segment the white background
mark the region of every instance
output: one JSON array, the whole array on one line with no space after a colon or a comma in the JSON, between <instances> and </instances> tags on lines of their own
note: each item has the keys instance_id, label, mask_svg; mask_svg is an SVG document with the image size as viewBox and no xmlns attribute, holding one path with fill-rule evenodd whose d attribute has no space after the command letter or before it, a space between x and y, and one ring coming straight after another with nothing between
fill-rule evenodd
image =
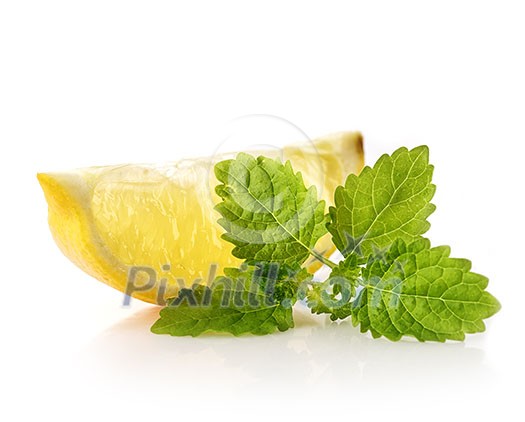
<instances>
[{"instance_id":1,"label":"white background","mask_svg":"<svg viewBox=\"0 0 525 422\"><path fill-rule=\"evenodd\" d=\"M4 1L0 2L1 288L1 398L1 420L94 420L178 419L207 417L245 420L292 417L301 419L440 420L491 420L512 411L512 420L522 419L524 283L523 276L523 145L525 141L525 12L519 1L251 2L188 2L183 6L172 1ZM490 320L485 333L468 337L464 343L430 344L373 340L347 323L329 325L299 310L296 330L267 337L231 337L173 338L150 334L149 329L159 310L134 301L131 308L121 308L122 295L85 275L58 252L47 227L47 207L35 177L36 172L114 163L163 161L213 153L236 117L258 113L275 115L291 121L312 137L335 131L358 129L365 135L367 163L400 146L429 145L438 188L430 235L435 244L451 244L454 256L471 258L475 270L490 277L489 290L502 301L503 310Z\"/></svg>"}]
</instances>

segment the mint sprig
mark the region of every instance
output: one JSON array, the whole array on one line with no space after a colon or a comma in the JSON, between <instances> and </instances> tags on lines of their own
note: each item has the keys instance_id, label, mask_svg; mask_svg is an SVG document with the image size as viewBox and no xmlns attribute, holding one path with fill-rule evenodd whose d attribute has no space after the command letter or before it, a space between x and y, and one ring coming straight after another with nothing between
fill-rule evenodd
<instances>
[{"instance_id":1,"label":"mint sprig","mask_svg":"<svg viewBox=\"0 0 525 422\"><path fill-rule=\"evenodd\" d=\"M500 310L500 303L486 290L488 279L471 271L470 260L451 258L449 246L431 247L430 241L421 237L430 227L427 217L436 209L431 200L436 189L432 182L433 166L429 164L428 147L421 146L410 150L401 147L391 155L383 155L373 167L365 167L360 175L349 175L344 185L336 188L334 205L325 216L325 203L317 199L316 188L306 188L299 172L295 174L290 163L246 154L218 163L214 169L219 182L216 191L222 200L216 207L221 216L219 223L225 230L224 239L234 244L233 255L245 261L239 269L225 269L225 276L217 278L211 286L195 286L191 290L183 289L162 311L151 331L161 334L196 336L204 332L217 332L265 334L293 328L292 306L298 299L305 300L313 313L329 315L332 320L351 318L354 325L376 338L382 336L394 341L408 335L422 341L464 340L465 334L485 331L484 320ZM344 259L337 264L315 251L315 244L328 231ZM302 266L311 255L333 269L325 282L312 283L312 277Z\"/></svg>"}]
</instances>

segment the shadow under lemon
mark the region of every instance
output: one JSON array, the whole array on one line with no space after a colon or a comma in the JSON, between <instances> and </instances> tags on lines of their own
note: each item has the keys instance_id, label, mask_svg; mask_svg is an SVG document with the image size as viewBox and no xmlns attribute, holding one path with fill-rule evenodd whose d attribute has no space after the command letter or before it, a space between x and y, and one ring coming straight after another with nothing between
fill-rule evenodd
<instances>
[{"instance_id":1,"label":"shadow under lemon","mask_svg":"<svg viewBox=\"0 0 525 422\"><path fill-rule=\"evenodd\" d=\"M447 385L458 394L465 389L479 388L493 379L492 371L484 362L484 352L465 343L422 343L405 339L396 343L383 339L374 339L362 333L348 321L332 323L324 317L311 315L307 307L299 303L294 310L296 328L286 332L263 336L204 335L196 338L153 335L149 329L158 317L159 307L142 309L101 333L81 353L77 367L82 367L81 376L86 377L112 394L147 394L186 397L209 394L229 396L233 394L244 396L300 395L304 391L326 393L334 389L361 396L369 394L387 394L394 391L419 392L433 385Z\"/></svg>"}]
</instances>

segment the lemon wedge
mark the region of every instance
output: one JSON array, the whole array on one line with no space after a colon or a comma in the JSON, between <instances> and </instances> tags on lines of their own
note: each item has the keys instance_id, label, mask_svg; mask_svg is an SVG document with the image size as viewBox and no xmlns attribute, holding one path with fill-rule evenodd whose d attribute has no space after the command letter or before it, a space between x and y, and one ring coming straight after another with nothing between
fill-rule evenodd
<instances>
[{"instance_id":1,"label":"lemon wedge","mask_svg":"<svg viewBox=\"0 0 525 422\"><path fill-rule=\"evenodd\" d=\"M171 297L182 287L188 287L197 282L204 282L221 273L224 267L240 265L239 260L231 255L232 245L221 239L222 229L217 222L219 215L213 208L219 199L214 192L216 181L213 171L214 164L222 159L233 158L233 154L174 162L162 165L129 165L94 167L65 172L41 173L37 175L48 203L49 225L54 239L64 255L91 276L126 294L151 303L164 304L165 298ZM331 205L335 187L342 184L349 173L357 173L362 169L364 160L361 134L353 132L341 132L308 143L287 146L278 151L256 151L254 155L276 156L291 161L294 170L302 173L306 186L316 185L321 198ZM333 251L330 237L324 236L315 248L328 257ZM312 260L306 263L312 271L319 267L320 262Z\"/></svg>"}]
</instances>

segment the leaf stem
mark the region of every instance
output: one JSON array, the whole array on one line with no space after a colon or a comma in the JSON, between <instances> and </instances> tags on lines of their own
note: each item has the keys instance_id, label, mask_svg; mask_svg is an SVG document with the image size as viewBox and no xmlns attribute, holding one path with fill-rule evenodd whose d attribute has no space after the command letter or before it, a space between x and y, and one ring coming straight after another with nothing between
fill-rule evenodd
<instances>
[{"instance_id":1,"label":"leaf stem","mask_svg":"<svg viewBox=\"0 0 525 422\"><path fill-rule=\"evenodd\" d=\"M334 269L337 265L329 259L320 254L313 250L310 250L312 256L318 260L332 269Z\"/></svg>"}]
</instances>

